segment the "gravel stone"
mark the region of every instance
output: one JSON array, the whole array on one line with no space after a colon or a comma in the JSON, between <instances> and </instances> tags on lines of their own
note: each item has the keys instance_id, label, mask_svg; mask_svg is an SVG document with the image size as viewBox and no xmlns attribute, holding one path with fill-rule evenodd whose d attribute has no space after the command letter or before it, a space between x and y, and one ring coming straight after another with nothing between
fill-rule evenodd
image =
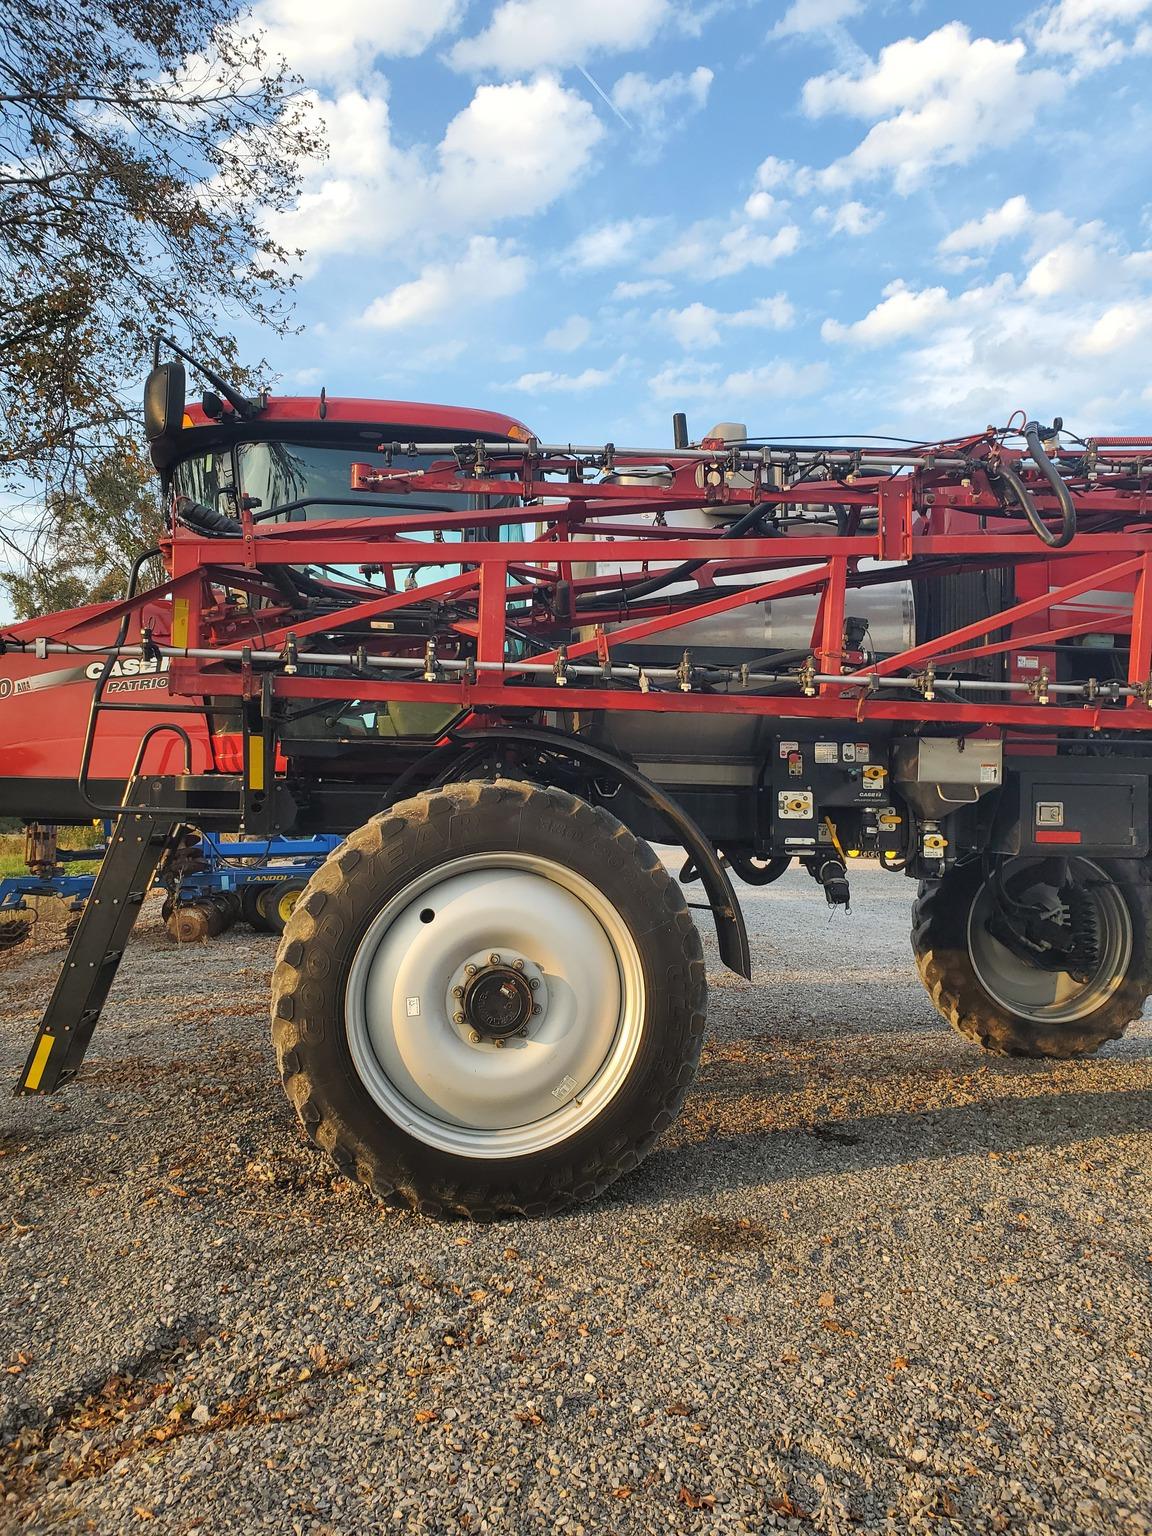
<instances>
[{"instance_id":1,"label":"gravel stone","mask_svg":"<svg viewBox=\"0 0 1152 1536\"><path fill-rule=\"evenodd\" d=\"M912 885L865 864L854 870L853 913L830 915L806 874L743 892L756 966L752 986L722 970L709 928L710 1030L697 1087L650 1159L597 1203L548 1222L464 1227L382 1209L304 1143L275 1076L266 1013L274 941L237 928L204 946L174 947L149 903L79 1080L49 1100L0 1100L0 1532L231 1536L264 1529L310 1536L710 1533L1026 1533L1031 1536L1152 1536L1149 1350L1152 1265L1152 1027L1146 1022L1091 1061L1055 1064L987 1058L947 1031L914 977L907 939ZM0 1073L14 1081L63 955L63 930L46 916L31 943L0 958Z\"/></svg>"}]
</instances>

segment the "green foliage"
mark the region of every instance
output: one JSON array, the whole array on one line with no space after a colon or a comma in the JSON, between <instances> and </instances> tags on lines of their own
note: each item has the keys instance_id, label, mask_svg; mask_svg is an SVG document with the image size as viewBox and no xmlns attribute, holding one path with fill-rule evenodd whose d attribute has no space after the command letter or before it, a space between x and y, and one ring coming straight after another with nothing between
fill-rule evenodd
<instances>
[{"instance_id":1,"label":"green foliage","mask_svg":"<svg viewBox=\"0 0 1152 1536\"><path fill-rule=\"evenodd\" d=\"M49 491L44 529L27 559L17 571L0 576L15 618L23 619L88 603L113 600L124 595L133 562L139 552L155 546L166 530L158 500L156 481L149 462L139 452L128 446L93 457L83 477L76 477L70 487ZM162 569L157 560L142 573L146 584L162 579Z\"/></svg>"},{"instance_id":2,"label":"green foliage","mask_svg":"<svg viewBox=\"0 0 1152 1536\"><path fill-rule=\"evenodd\" d=\"M155 332L172 334L246 386L254 381L238 367L231 327L238 315L285 330L298 252L285 250L267 231L268 216L293 204L302 165L324 153L310 98L236 21L237 0L202 8L179 0L89 0L78 10L72 0L0 0L0 489L48 485L46 516L65 520L40 553L44 568L18 596L22 608L41 607L76 580L88 594L84 571L69 572L70 538L75 534L93 556L101 520L148 522L138 504L121 500L126 483L104 479L112 454L132 455L137 438L140 387ZM113 573L102 560L92 560L98 586Z\"/></svg>"}]
</instances>

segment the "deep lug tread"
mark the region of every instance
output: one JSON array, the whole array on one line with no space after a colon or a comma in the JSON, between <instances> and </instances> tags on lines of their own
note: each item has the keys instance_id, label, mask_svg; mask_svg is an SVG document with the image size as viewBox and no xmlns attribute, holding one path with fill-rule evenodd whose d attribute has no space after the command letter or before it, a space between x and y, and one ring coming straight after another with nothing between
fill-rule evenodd
<instances>
[{"instance_id":1,"label":"deep lug tread","mask_svg":"<svg viewBox=\"0 0 1152 1536\"><path fill-rule=\"evenodd\" d=\"M1140 1018L1145 1000L1152 991L1152 887L1146 862L1093 860L1121 886L1132 911L1134 949L1128 972L1121 986L1091 1016L1066 1024L1044 1024L1008 1013L981 989L968 956L966 933L967 914L980 883L979 866L958 866L940 880L922 883L913 907L912 944L918 973L937 1011L958 1034L993 1055L1064 1059L1089 1056L1109 1041L1120 1038L1130 1024Z\"/></svg>"},{"instance_id":2,"label":"deep lug tread","mask_svg":"<svg viewBox=\"0 0 1152 1536\"><path fill-rule=\"evenodd\" d=\"M288 924L277 959L272 988L273 1038L286 1091L309 1138L386 1204L406 1206L424 1216L492 1220L504 1216L549 1215L598 1197L618 1178L636 1168L673 1121L694 1078L703 1040L706 997L705 969L698 931L679 889L654 851L606 811L554 787L502 780L455 782L417 796L381 813L350 835L316 872ZM402 1156L334 1115L314 1078L324 1065L306 1023L322 994L307 969L318 944L336 942L351 921L350 904L356 891L368 898L386 877L388 866L415 843L422 861L455 857L458 826L476 814L503 821L503 846L516 847L543 822L578 831L580 846L596 846L600 875L645 883L644 922L632 922L639 943L654 934L675 960L678 996L675 1000L678 1035L671 1060L664 1051L654 1073L661 1086L647 1101L642 1120L631 1119L623 1135L618 1125L585 1128L596 1140L592 1152L558 1171L553 1157L536 1187L521 1175L509 1182L497 1163L478 1163L465 1185L462 1174L449 1187L420 1168L420 1159ZM602 1120L611 1121L611 1105Z\"/></svg>"}]
</instances>

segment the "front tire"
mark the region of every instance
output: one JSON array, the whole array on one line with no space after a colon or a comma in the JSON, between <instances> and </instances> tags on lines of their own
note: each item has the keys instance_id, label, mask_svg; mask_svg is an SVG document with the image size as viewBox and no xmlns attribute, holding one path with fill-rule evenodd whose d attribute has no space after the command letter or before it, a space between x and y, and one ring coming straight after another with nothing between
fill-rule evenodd
<instances>
[{"instance_id":1,"label":"front tire","mask_svg":"<svg viewBox=\"0 0 1152 1536\"><path fill-rule=\"evenodd\" d=\"M1138 1020L1152 987L1152 950L1148 939L1152 922L1152 891L1145 866L1139 862L1074 858L1069 861L1071 876L1093 901L1098 941L1098 963L1075 974L1039 969L1012 952L988 930L989 887L980 861L955 867L939 880L922 883L913 911L912 943L919 974L937 1009L957 1033L995 1055L1065 1058L1089 1055Z\"/></svg>"},{"instance_id":2,"label":"front tire","mask_svg":"<svg viewBox=\"0 0 1152 1536\"><path fill-rule=\"evenodd\" d=\"M678 887L654 853L609 814L559 790L511 781L468 781L419 795L381 814L350 836L313 876L286 928L273 980L273 1035L284 1083L306 1132L345 1171L385 1198L433 1215L542 1215L594 1197L641 1161L676 1114L694 1075L702 1043L706 987L699 935Z\"/></svg>"}]
</instances>

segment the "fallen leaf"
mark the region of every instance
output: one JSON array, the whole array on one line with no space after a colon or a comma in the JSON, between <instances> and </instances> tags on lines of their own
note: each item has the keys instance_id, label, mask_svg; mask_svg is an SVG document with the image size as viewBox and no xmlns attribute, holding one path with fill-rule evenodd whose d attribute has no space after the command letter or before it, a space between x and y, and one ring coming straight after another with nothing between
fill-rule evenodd
<instances>
[{"instance_id":1,"label":"fallen leaf","mask_svg":"<svg viewBox=\"0 0 1152 1536\"><path fill-rule=\"evenodd\" d=\"M634 1488L627 1486L620 1486L612 1489L612 1496L620 1500L625 1500L631 1497Z\"/></svg>"},{"instance_id":2,"label":"fallen leaf","mask_svg":"<svg viewBox=\"0 0 1152 1536\"><path fill-rule=\"evenodd\" d=\"M677 1498L679 1503L690 1509L695 1510L714 1507L716 1500L715 1495L698 1495L686 1486L681 1486Z\"/></svg>"},{"instance_id":3,"label":"fallen leaf","mask_svg":"<svg viewBox=\"0 0 1152 1536\"><path fill-rule=\"evenodd\" d=\"M414 1416L416 1423L427 1423L437 1421L440 1415L437 1410L427 1409L420 1409L415 1412Z\"/></svg>"},{"instance_id":4,"label":"fallen leaf","mask_svg":"<svg viewBox=\"0 0 1152 1536\"><path fill-rule=\"evenodd\" d=\"M782 1493L769 1501L768 1508L774 1512L790 1518L802 1520L811 1520L810 1513L796 1504L787 1493Z\"/></svg>"}]
</instances>

